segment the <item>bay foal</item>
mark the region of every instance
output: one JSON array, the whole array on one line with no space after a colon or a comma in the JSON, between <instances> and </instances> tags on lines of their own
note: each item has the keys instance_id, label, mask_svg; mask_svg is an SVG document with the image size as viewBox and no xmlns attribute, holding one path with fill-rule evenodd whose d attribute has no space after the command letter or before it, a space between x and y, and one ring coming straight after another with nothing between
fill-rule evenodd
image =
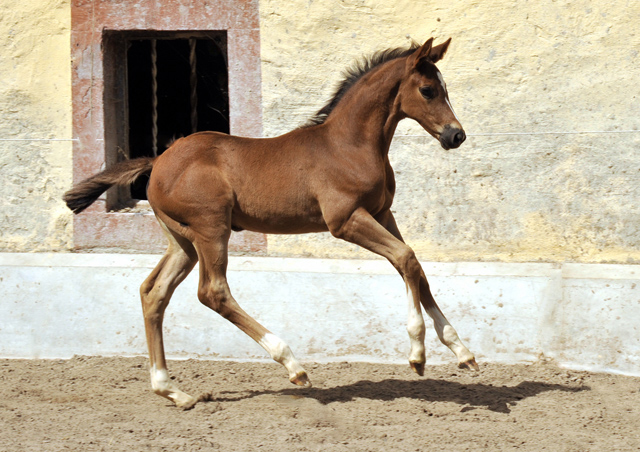
<instances>
[{"instance_id":1,"label":"bay foal","mask_svg":"<svg viewBox=\"0 0 640 452\"><path fill-rule=\"evenodd\" d=\"M421 305L432 319L439 339L457 355L460 367L478 369L474 356L463 344L434 301L425 275L412 249L404 243L390 209L395 194L395 179L387 154L398 122L405 118L414 119L446 149L457 148L467 138L451 107L445 83L435 64L444 56L451 40L435 46L430 38L424 45L379 52L349 72L332 99L307 125L275 138L251 139L210 132L197 133L178 140L159 157L138 159L122 162L82 182L64 195L67 205L76 213L82 212L110 186L131 184L140 175L150 173L148 200L169 242L168 250L140 288L151 368L151 384L156 393L171 400L179 407L190 408L197 400L177 388L167 371L162 334L163 315L174 290L199 261L198 300L234 324L256 341L277 361L287 369L290 381L298 385L311 385L307 375L286 344L242 310L231 294L226 279L228 241L232 230L247 230L273 234L287 234L329 231L336 237L354 243L388 259L404 279L409 302L408 331L411 345L409 361L414 371L422 376L425 364L425 327Z\"/></svg>"}]
</instances>

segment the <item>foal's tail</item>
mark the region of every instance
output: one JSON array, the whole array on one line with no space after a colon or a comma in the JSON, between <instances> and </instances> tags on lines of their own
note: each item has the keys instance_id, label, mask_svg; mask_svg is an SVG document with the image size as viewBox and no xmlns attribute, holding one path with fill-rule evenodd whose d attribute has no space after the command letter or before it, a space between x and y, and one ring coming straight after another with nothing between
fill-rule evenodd
<instances>
[{"instance_id":1,"label":"foal's tail","mask_svg":"<svg viewBox=\"0 0 640 452\"><path fill-rule=\"evenodd\" d=\"M151 172L155 158L138 158L121 162L81 182L65 193L63 198L69 208L76 214L80 213L92 204L101 194L114 185L130 185L140 176Z\"/></svg>"}]
</instances>

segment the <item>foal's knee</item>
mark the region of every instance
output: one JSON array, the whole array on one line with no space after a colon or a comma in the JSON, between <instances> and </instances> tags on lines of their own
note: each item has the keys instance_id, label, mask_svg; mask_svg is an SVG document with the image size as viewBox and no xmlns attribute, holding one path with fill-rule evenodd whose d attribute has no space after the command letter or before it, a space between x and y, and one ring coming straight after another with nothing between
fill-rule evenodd
<instances>
[{"instance_id":1,"label":"foal's knee","mask_svg":"<svg viewBox=\"0 0 640 452\"><path fill-rule=\"evenodd\" d=\"M413 249L407 246L404 246L396 258L397 262L398 271L402 274L411 279L420 277L421 267Z\"/></svg>"},{"instance_id":2,"label":"foal's knee","mask_svg":"<svg viewBox=\"0 0 640 452\"><path fill-rule=\"evenodd\" d=\"M224 316L226 311L226 308L231 298L228 287L225 283L220 283L212 282L208 284L201 285L198 290L198 297L201 303Z\"/></svg>"}]
</instances>

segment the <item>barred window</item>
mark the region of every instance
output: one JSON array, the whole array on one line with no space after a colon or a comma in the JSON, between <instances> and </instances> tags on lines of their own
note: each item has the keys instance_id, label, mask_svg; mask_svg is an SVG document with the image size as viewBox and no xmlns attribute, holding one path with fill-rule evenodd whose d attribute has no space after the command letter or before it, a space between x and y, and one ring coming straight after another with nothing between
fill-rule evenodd
<instances>
[{"instance_id":1,"label":"barred window","mask_svg":"<svg viewBox=\"0 0 640 452\"><path fill-rule=\"evenodd\" d=\"M75 138L73 149L73 178L76 183L123 159L162 153L172 139L202 130L216 130L242 136L259 137L262 133L259 12L257 0L212 0L205 2L164 2L161 8L156 0L129 2L107 0L71 0L71 28L73 132ZM131 188L111 189L82 214L73 217L74 249L125 249L129 251L161 252L167 244L146 200L146 181L140 181ZM244 231L232 234L229 245L230 251L259 252L266 250L265 235ZM155 96L152 58L155 41Z\"/></svg>"},{"instance_id":2,"label":"barred window","mask_svg":"<svg viewBox=\"0 0 640 452\"><path fill-rule=\"evenodd\" d=\"M114 63L108 65L109 76L105 75L105 116L114 118L111 125L114 142L108 144L120 151L118 159L160 155L174 140L195 132L208 130L229 133L229 109L227 55L227 39L225 31L194 32L166 32L158 33L122 31L107 31L103 40L105 59ZM114 209L133 205L138 200L146 200L147 177L141 177L133 186L121 189L112 195L116 198L107 202Z\"/></svg>"}]
</instances>

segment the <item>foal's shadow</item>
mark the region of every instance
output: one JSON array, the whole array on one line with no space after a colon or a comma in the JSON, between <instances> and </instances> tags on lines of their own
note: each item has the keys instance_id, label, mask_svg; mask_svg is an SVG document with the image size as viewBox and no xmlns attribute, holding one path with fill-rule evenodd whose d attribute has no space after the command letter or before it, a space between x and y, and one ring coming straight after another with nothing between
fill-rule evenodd
<instances>
[{"instance_id":1,"label":"foal's shadow","mask_svg":"<svg viewBox=\"0 0 640 452\"><path fill-rule=\"evenodd\" d=\"M267 390L263 391L224 392L229 396L209 397L205 401L236 401L266 395L274 395L312 398L325 405L334 402L350 402L360 398L383 401L391 401L402 398L406 398L428 402L453 402L465 406L462 411L468 411L478 408L485 408L495 412L510 413L510 408L520 400L550 391L577 392L591 389L587 386L576 387L532 381L524 381L515 386L503 386L499 387L481 383L465 384L444 380L411 380L388 379L376 382L363 380L352 384L328 388L286 389L278 391Z\"/></svg>"}]
</instances>

